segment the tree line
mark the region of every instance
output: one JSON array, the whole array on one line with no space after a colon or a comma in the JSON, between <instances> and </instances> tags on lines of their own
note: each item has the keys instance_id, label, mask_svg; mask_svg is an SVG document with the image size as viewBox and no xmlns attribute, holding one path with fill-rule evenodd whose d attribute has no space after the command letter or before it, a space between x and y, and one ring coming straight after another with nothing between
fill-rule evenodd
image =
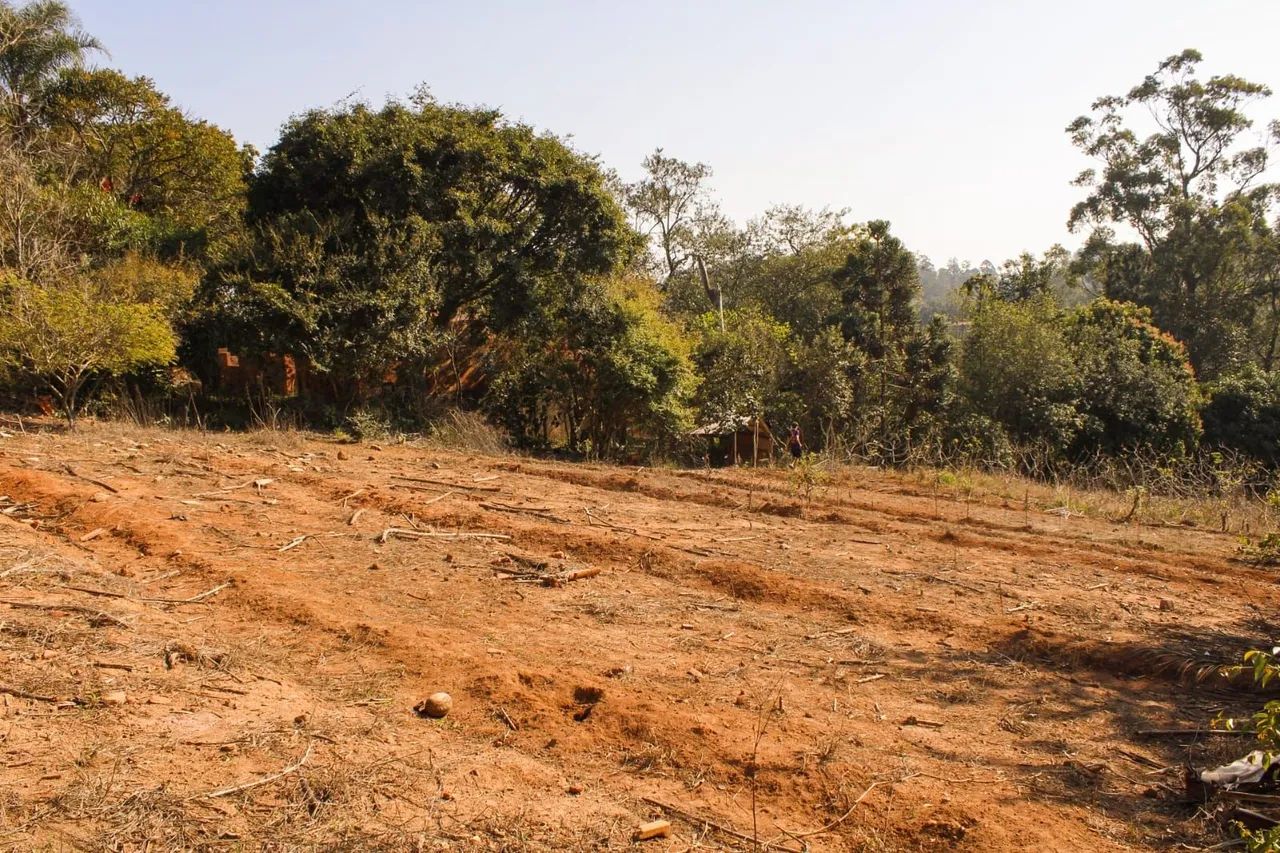
<instances>
[{"instance_id":1,"label":"tree line","mask_svg":"<svg viewBox=\"0 0 1280 853\"><path fill-rule=\"evenodd\" d=\"M231 420L241 403L219 389L218 349L260 358L286 353L305 364L310 381L299 399L281 402L316 427L345 428L372 420L411 431L450 406L482 411L523 446L602 456L678 451L691 425L749 417L804 426L811 447L890 464L921 460L1010 464L1028 447L1050 466L1134 454L1170 462L1227 449L1274 467L1280 459L1280 251L1265 137L1280 138L1280 125L1256 126L1249 112L1270 90L1231 75L1201 78L1195 50L1172 56L1126 94L1099 98L1066 132L1096 166L1077 177L1083 198L1067 215L1084 246L973 266L953 260L941 268L910 250L883 220L854 221L847 210L780 205L741 225L723 214L709 189L710 168L655 150L630 184L559 137L485 109L440 102L426 88L381 106L349 102L288 118L276 143L262 155L176 106L151 80L92 65L102 49L58 0L0 2L0 384L13 403L49 393L69 418L128 394L162 400L200 389L205 418Z\"/></svg>"}]
</instances>

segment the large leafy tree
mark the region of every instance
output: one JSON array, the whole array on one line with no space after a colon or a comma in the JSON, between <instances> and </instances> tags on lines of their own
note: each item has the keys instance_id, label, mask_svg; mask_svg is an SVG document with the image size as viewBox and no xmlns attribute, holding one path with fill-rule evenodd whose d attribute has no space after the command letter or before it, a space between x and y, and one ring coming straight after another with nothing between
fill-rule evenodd
<instances>
[{"instance_id":1,"label":"large leafy tree","mask_svg":"<svg viewBox=\"0 0 1280 853\"><path fill-rule=\"evenodd\" d=\"M1151 307L1156 323L1187 343L1198 369L1211 376L1231 369L1246 353L1252 327L1259 321L1260 287L1266 286L1247 259L1265 225L1277 188L1262 180L1268 163L1266 147L1247 133L1253 125L1245 108L1271 93L1266 87L1232 75L1197 78L1198 51L1188 50L1167 59L1128 94L1101 98L1093 104L1093 115L1080 117L1067 128L1073 143L1100 163L1100 169L1085 170L1076 181L1090 193L1072 209L1069 224L1072 228L1094 227L1075 265L1076 273L1093 279L1105 295ZM1137 242L1122 240L1120 234L1133 234Z\"/></svg>"},{"instance_id":2,"label":"large leafy tree","mask_svg":"<svg viewBox=\"0 0 1280 853\"><path fill-rule=\"evenodd\" d=\"M422 92L408 103L395 102L377 110L361 105L309 112L291 121L251 182L248 215L252 245L242 261L212 278L206 297L230 322L224 331L248 349L286 351L305 356L340 385L428 355L434 338L458 322L498 332L511 328L548 290L578 288L590 276L612 273L637 245L597 163L554 137L504 119L498 111L442 105Z\"/></svg>"}]
</instances>

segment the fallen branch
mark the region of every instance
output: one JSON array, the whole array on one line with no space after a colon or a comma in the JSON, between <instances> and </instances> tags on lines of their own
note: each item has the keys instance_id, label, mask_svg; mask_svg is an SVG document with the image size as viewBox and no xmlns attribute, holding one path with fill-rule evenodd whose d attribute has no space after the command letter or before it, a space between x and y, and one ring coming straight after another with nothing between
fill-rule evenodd
<instances>
[{"instance_id":1,"label":"fallen branch","mask_svg":"<svg viewBox=\"0 0 1280 853\"><path fill-rule=\"evenodd\" d=\"M495 713L512 731L518 731L519 728L515 721L511 718L505 708L498 706Z\"/></svg>"},{"instance_id":2,"label":"fallen branch","mask_svg":"<svg viewBox=\"0 0 1280 853\"><path fill-rule=\"evenodd\" d=\"M761 841L746 834L720 824L702 816L698 815L649 797L641 797L643 802L679 816L696 825L700 824L713 829L721 833L749 844L756 845L761 849L770 849L784 851L788 853L802 853L794 848L773 842Z\"/></svg>"},{"instance_id":3,"label":"fallen branch","mask_svg":"<svg viewBox=\"0 0 1280 853\"><path fill-rule=\"evenodd\" d=\"M142 598L137 600L151 603L184 604L199 603L225 589L233 585L233 582L229 581L197 595L186 599L158 598Z\"/></svg>"},{"instance_id":4,"label":"fallen branch","mask_svg":"<svg viewBox=\"0 0 1280 853\"><path fill-rule=\"evenodd\" d=\"M593 514L589 508L584 507L584 512L593 524L598 524L607 528L653 540L659 541L663 541L664 537L657 535L618 525Z\"/></svg>"},{"instance_id":5,"label":"fallen branch","mask_svg":"<svg viewBox=\"0 0 1280 853\"><path fill-rule=\"evenodd\" d=\"M367 511L363 507L354 511L348 519L347 522L348 526L354 526L362 515Z\"/></svg>"},{"instance_id":6,"label":"fallen branch","mask_svg":"<svg viewBox=\"0 0 1280 853\"><path fill-rule=\"evenodd\" d=\"M293 540L277 549L278 552L285 552L294 548L304 543L311 536L307 535L303 535L293 539Z\"/></svg>"},{"instance_id":7,"label":"fallen branch","mask_svg":"<svg viewBox=\"0 0 1280 853\"><path fill-rule=\"evenodd\" d=\"M49 703L58 703L62 701L58 698L34 694L0 682L0 694L7 694L20 698Z\"/></svg>"},{"instance_id":8,"label":"fallen branch","mask_svg":"<svg viewBox=\"0 0 1280 853\"><path fill-rule=\"evenodd\" d=\"M264 785L295 772L308 762L312 754L313 744L309 742L305 751L301 758L293 764L276 773L267 776L260 779L234 786L213 791L204 796L210 798L217 798L240 792Z\"/></svg>"},{"instance_id":9,"label":"fallen branch","mask_svg":"<svg viewBox=\"0 0 1280 853\"><path fill-rule=\"evenodd\" d=\"M418 478L399 475L392 475L391 479L413 483L427 484L433 486L459 490L497 493L502 491L500 487L461 484L427 478Z\"/></svg>"},{"instance_id":10,"label":"fallen branch","mask_svg":"<svg viewBox=\"0 0 1280 853\"><path fill-rule=\"evenodd\" d=\"M803 639L812 640L846 635L856 633L860 628L852 627L854 628L848 628L822 632L806 635Z\"/></svg>"},{"instance_id":11,"label":"fallen branch","mask_svg":"<svg viewBox=\"0 0 1280 853\"><path fill-rule=\"evenodd\" d=\"M432 532L393 527L385 529L378 539L380 543L385 543L392 537L397 537L423 539L445 539L449 540L466 539L485 539L507 541L512 539L510 535L475 532Z\"/></svg>"},{"instance_id":12,"label":"fallen branch","mask_svg":"<svg viewBox=\"0 0 1280 853\"><path fill-rule=\"evenodd\" d=\"M95 539L108 532L106 528L99 527L85 534L79 538L79 542L84 543Z\"/></svg>"},{"instance_id":13,"label":"fallen branch","mask_svg":"<svg viewBox=\"0 0 1280 853\"><path fill-rule=\"evenodd\" d=\"M123 599L128 599L130 596L120 593L105 590L66 584L63 588L96 596Z\"/></svg>"},{"instance_id":14,"label":"fallen branch","mask_svg":"<svg viewBox=\"0 0 1280 853\"><path fill-rule=\"evenodd\" d=\"M102 481L85 476L78 473L69 465L64 465L63 468L66 473L76 478L100 487L114 494L118 494L119 490L111 485Z\"/></svg>"},{"instance_id":15,"label":"fallen branch","mask_svg":"<svg viewBox=\"0 0 1280 853\"><path fill-rule=\"evenodd\" d=\"M89 617L90 621L99 620L125 628L132 628L129 624L116 617L101 611L79 605L62 603L52 604L48 603L22 602L0 599L0 603L17 608L62 611L78 613Z\"/></svg>"},{"instance_id":16,"label":"fallen branch","mask_svg":"<svg viewBox=\"0 0 1280 853\"><path fill-rule=\"evenodd\" d=\"M548 508L534 507L521 507L489 502L483 502L479 505L485 509L502 512L531 515L538 518L556 523L568 524L568 520L551 514Z\"/></svg>"},{"instance_id":17,"label":"fallen branch","mask_svg":"<svg viewBox=\"0 0 1280 853\"><path fill-rule=\"evenodd\" d=\"M458 493L451 490L423 502L422 505L427 506L434 504Z\"/></svg>"}]
</instances>

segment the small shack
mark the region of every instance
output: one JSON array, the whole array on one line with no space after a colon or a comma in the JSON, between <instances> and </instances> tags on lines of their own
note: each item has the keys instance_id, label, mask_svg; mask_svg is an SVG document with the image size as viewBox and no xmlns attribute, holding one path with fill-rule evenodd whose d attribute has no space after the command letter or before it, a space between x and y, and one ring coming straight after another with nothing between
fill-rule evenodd
<instances>
[{"instance_id":1,"label":"small shack","mask_svg":"<svg viewBox=\"0 0 1280 853\"><path fill-rule=\"evenodd\" d=\"M768 426L761 418L750 416L739 416L700 426L688 435L706 439L708 443L708 460L713 467L720 467L744 464L755 465L771 459L774 451L775 439Z\"/></svg>"}]
</instances>

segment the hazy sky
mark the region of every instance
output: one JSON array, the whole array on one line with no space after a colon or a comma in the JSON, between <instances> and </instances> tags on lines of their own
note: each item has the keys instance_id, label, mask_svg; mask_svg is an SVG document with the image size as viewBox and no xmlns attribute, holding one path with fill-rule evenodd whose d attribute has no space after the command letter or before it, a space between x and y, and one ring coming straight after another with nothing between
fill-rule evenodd
<instances>
[{"instance_id":1,"label":"hazy sky","mask_svg":"<svg viewBox=\"0 0 1280 853\"><path fill-rule=\"evenodd\" d=\"M564 136L632 180L643 157L657 146L682 159L704 161L714 168L713 188L725 211L741 222L778 202L849 208L854 219L888 218L910 247L936 259L1001 260L1025 249L1039 251L1056 241L1076 245L1064 222L1080 191L1069 182L1088 163L1070 146L1063 128L1099 95L1126 91L1168 55L1193 46L1203 51L1206 72L1231 72L1280 88L1280 0L859 0L744 2L569 2L506 2L402 0L70 0L83 22L111 51L105 64L152 77L178 104L264 150L275 141L281 123L293 113L355 95L376 103L426 82L440 100L490 106ZM1259 125L1280 116L1279 95L1258 106Z\"/></svg>"}]
</instances>

